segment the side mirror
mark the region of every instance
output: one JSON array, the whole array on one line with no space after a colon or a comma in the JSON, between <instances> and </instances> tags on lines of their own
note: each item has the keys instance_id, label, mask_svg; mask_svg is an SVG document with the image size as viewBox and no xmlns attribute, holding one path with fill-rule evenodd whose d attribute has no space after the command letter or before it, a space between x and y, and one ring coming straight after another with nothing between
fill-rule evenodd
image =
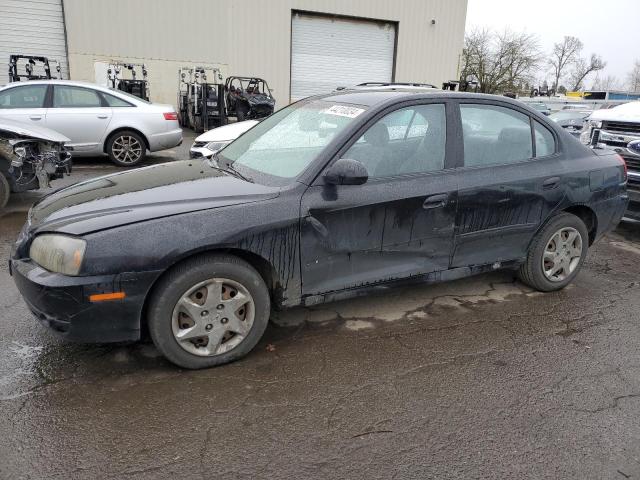
<instances>
[{"instance_id":1,"label":"side mirror","mask_svg":"<svg viewBox=\"0 0 640 480\"><path fill-rule=\"evenodd\" d=\"M359 161L352 159L343 159L338 160L324 173L323 177L326 184L333 185L360 185L366 183L368 179L368 172L365 166Z\"/></svg>"}]
</instances>

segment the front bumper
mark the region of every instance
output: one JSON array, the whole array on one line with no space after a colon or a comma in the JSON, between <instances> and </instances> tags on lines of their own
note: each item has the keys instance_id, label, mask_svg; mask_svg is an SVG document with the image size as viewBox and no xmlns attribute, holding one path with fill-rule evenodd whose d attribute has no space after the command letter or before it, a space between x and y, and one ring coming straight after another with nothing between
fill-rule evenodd
<instances>
[{"instance_id":1,"label":"front bumper","mask_svg":"<svg viewBox=\"0 0 640 480\"><path fill-rule=\"evenodd\" d=\"M104 343L139 340L142 314L145 299L154 280L159 276L160 272L129 273L103 276L79 277L72 277L47 271L28 259L11 259L10 264L10 272L19 290L31 311L41 323L70 340L91 343ZM126 297L120 300L113 300L94 303L89 301L89 295L115 292L126 291Z\"/></svg>"},{"instance_id":2,"label":"front bumper","mask_svg":"<svg viewBox=\"0 0 640 480\"><path fill-rule=\"evenodd\" d=\"M640 220L640 191L636 190L628 190L629 202L626 210L624 214L625 218L630 218L636 220Z\"/></svg>"}]
</instances>

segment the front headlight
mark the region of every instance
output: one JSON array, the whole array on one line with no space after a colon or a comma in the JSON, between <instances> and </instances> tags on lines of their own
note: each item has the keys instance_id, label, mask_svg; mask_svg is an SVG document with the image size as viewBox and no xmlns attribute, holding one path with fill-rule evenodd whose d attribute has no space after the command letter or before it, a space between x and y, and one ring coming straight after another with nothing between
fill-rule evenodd
<instances>
[{"instance_id":1,"label":"front headlight","mask_svg":"<svg viewBox=\"0 0 640 480\"><path fill-rule=\"evenodd\" d=\"M602 126L602 121L600 120L589 120L588 123L589 127L594 128L601 128Z\"/></svg>"},{"instance_id":2,"label":"front headlight","mask_svg":"<svg viewBox=\"0 0 640 480\"><path fill-rule=\"evenodd\" d=\"M206 145L206 148L214 152L216 152L220 150L226 146L230 142L211 142Z\"/></svg>"},{"instance_id":3,"label":"front headlight","mask_svg":"<svg viewBox=\"0 0 640 480\"><path fill-rule=\"evenodd\" d=\"M35 237L31 245L29 256L35 263L48 270L54 272L72 276L78 275L81 267L86 247L86 241L76 238L64 235L52 234L43 234Z\"/></svg>"}]
</instances>

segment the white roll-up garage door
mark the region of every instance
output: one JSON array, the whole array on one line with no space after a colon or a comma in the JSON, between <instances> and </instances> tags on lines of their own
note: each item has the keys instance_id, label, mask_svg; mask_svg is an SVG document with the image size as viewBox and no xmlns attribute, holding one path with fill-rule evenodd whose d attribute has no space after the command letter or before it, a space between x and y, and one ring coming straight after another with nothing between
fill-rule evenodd
<instances>
[{"instance_id":1,"label":"white roll-up garage door","mask_svg":"<svg viewBox=\"0 0 640 480\"><path fill-rule=\"evenodd\" d=\"M63 13L61 0L0 0L0 85L6 84L8 80L8 66L10 54L21 54L43 56L60 61L63 78L69 78ZM55 77L55 65L51 64L52 73ZM34 71L35 74L41 74L41 71ZM20 73L24 73L22 68Z\"/></svg>"},{"instance_id":2,"label":"white roll-up garage door","mask_svg":"<svg viewBox=\"0 0 640 480\"><path fill-rule=\"evenodd\" d=\"M340 86L349 86L368 81L379 82L392 82L395 50L395 23L339 18L298 13L293 13L291 45L291 101L312 95L330 92Z\"/></svg>"}]
</instances>

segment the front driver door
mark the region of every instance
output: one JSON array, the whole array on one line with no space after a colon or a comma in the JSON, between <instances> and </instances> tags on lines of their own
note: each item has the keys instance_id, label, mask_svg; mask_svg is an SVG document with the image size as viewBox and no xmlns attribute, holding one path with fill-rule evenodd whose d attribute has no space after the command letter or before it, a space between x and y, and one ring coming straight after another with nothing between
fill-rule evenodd
<instances>
[{"instance_id":1,"label":"front driver door","mask_svg":"<svg viewBox=\"0 0 640 480\"><path fill-rule=\"evenodd\" d=\"M68 137L72 141L68 144L79 152L98 152L102 151L103 138L112 116L112 109L106 104L95 90L88 88L66 85L55 85L54 87L51 107L47 109L46 126Z\"/></svg>"},{"instance_id":2,"label":"front driver door","mask_svg":"<svg viewBox=\"0 0 640 480\"><path fill-rule=\"evenodd\" d=\"M27 84L8 88L0 92L0 117L35 125L39 125L44 126L46 110L44 107L48 84Z\"/></svg>"},{"instance_id":3,"label":"front driver door","mask_svg":"<svg viewBox=\"0 0 640 480\"><path fill-rule=\"evenodd\" d=\"M444 102L405 107L389 113L373 123L361 137L339 157L359 160L368 168L369 178L364 185L325 185L321 177L304 193L301 204L302 214L301 237L303 295L315 295L448 269L453 240L457 190L455 173L447 155L446 110Z\"/></svg>"}]
</instances>

